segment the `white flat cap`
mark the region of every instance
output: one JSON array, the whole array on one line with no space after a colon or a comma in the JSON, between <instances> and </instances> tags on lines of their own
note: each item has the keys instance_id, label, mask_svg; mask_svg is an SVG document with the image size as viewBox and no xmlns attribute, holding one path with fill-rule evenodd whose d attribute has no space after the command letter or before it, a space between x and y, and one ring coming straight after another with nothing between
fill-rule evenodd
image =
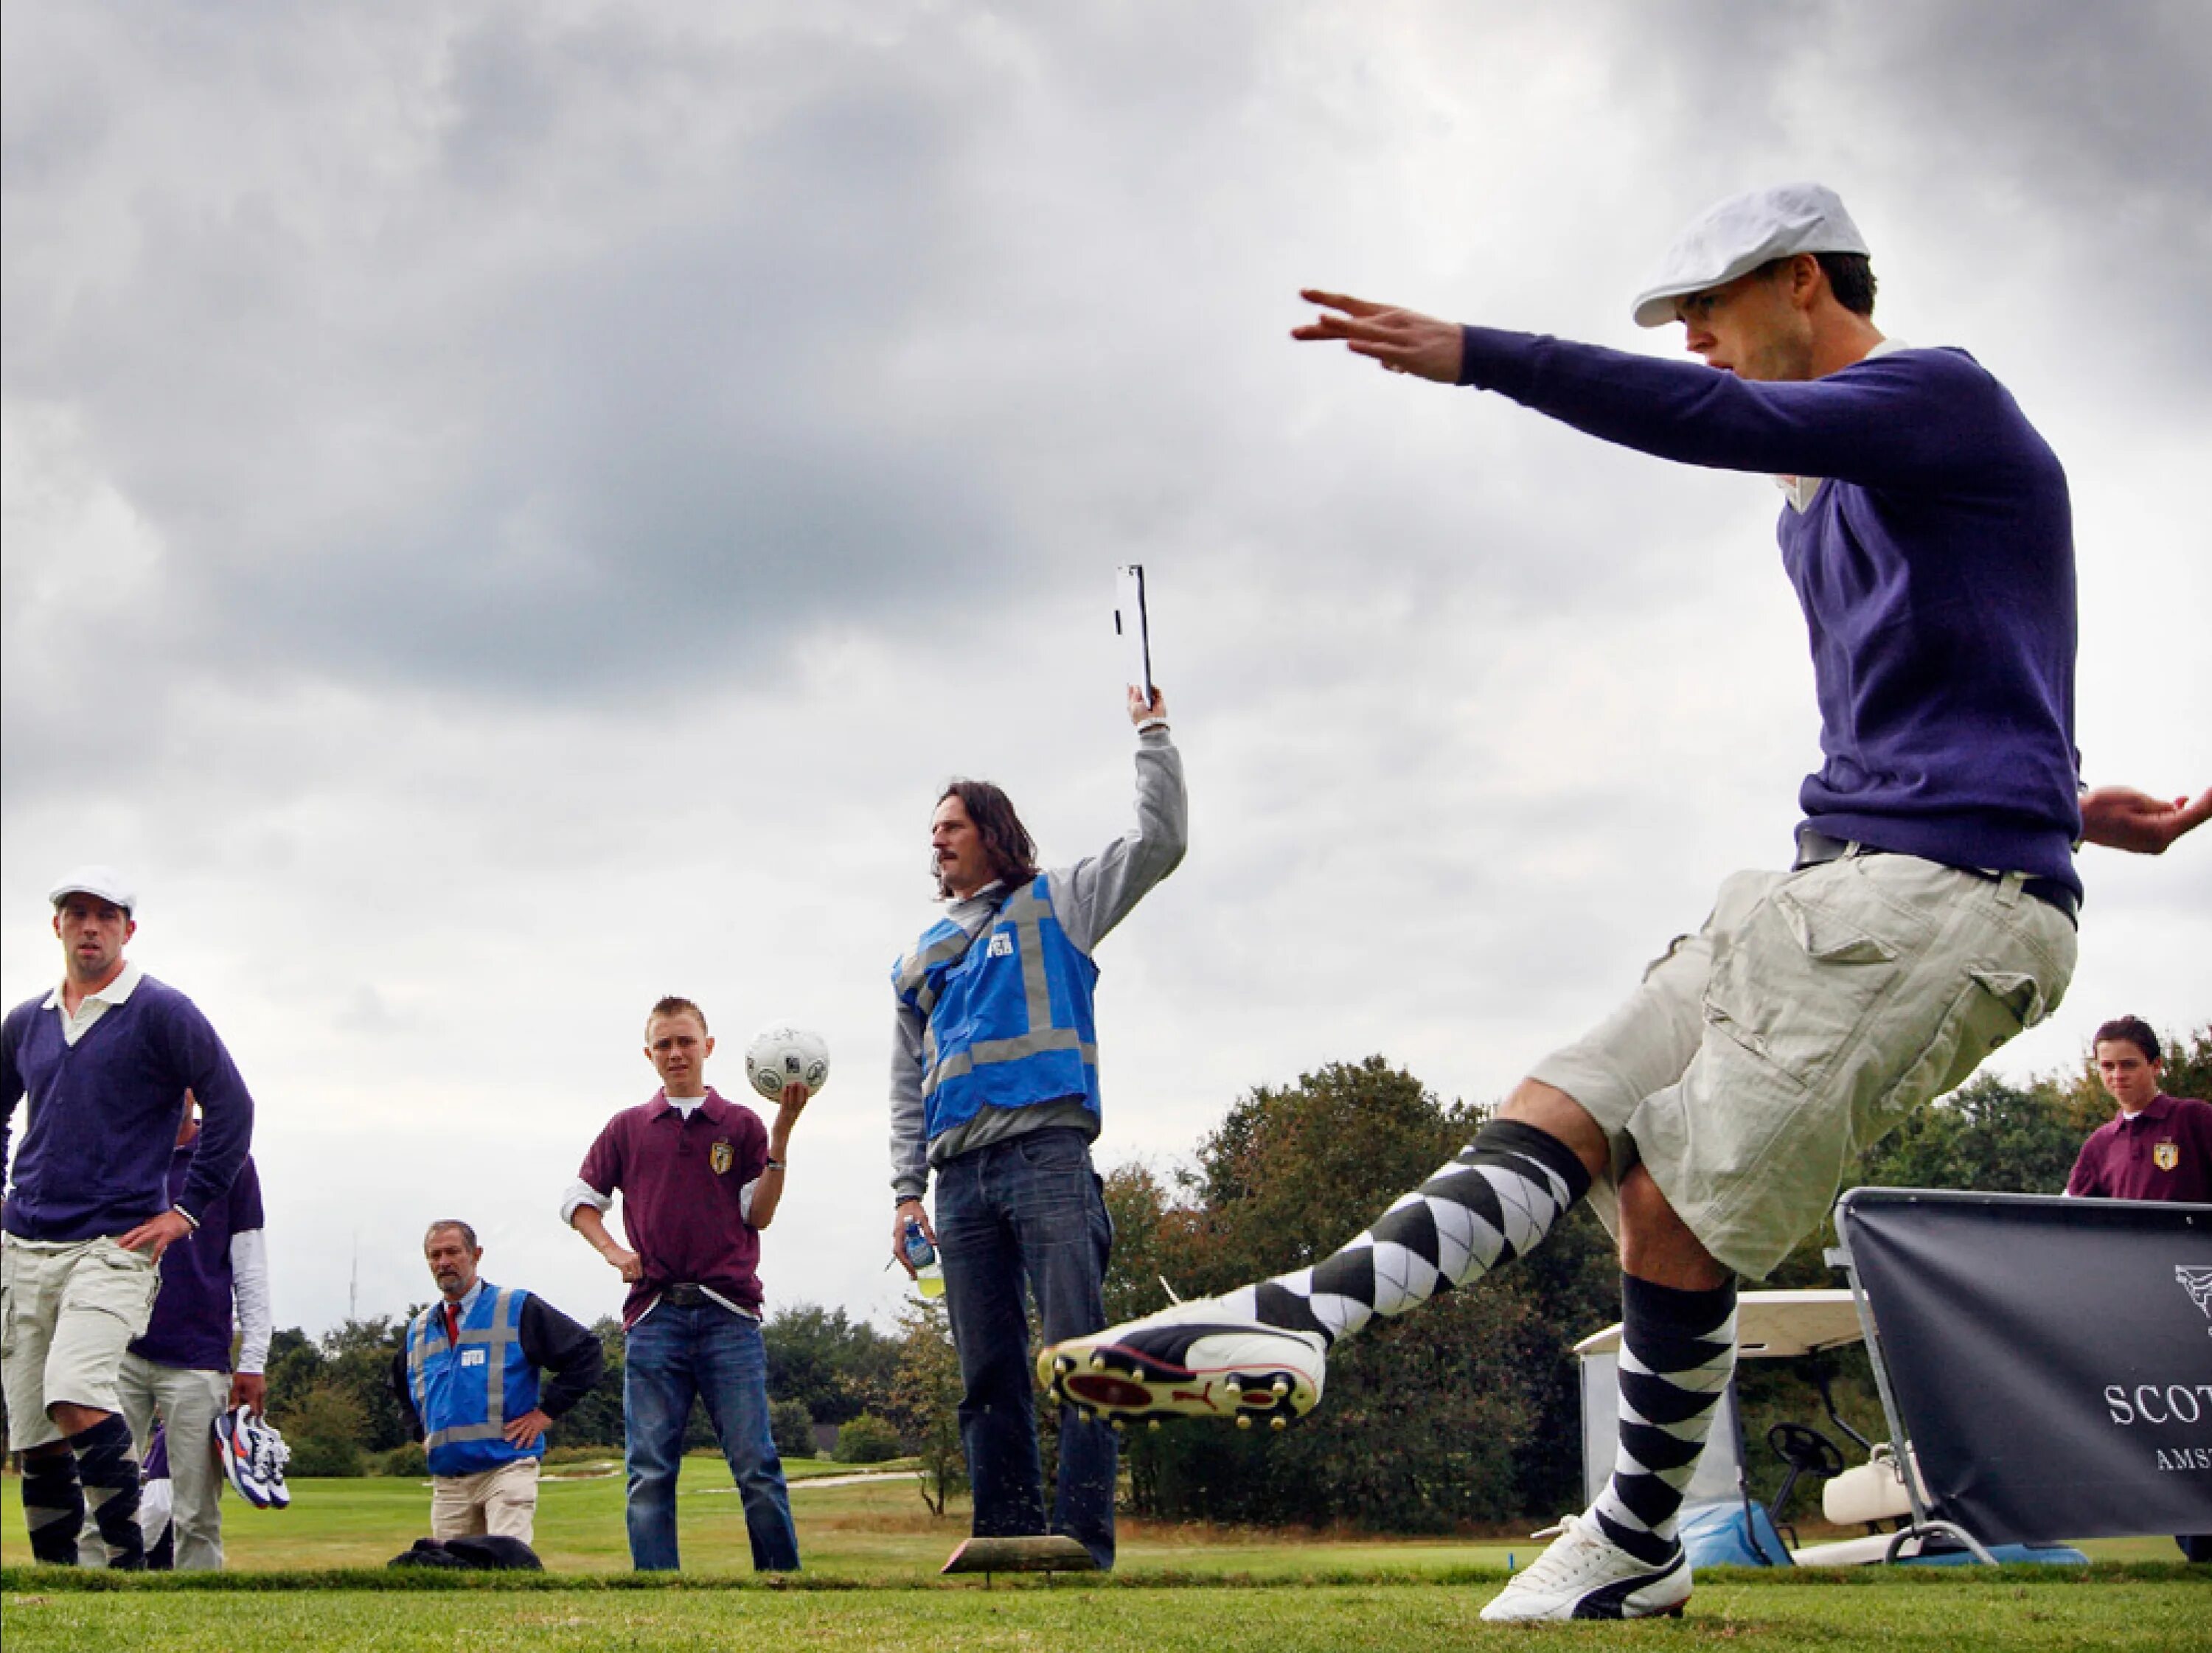
<instances>
[{"instance_id":1,"label":"white flat cap","mask_svg":"<svg viewBox=\"0 0 2212 1653\"><path fill-rule=\"evenodd\" d=\"M1720 201L1690 224L1670 246L1656 278L1636 298L1632 316L1644 328L1661 326L1674 319L1674 300L1729 283L1771 260L1803 252L1869 253L1865 240L1835 192L1816 183L1801 182L1755 190Z\"/></svg>"},{"instance_id":2,"label":"white flat cap","mask_svg":"<svg viewBox=\"0 0 2212 1653\"><path fill-rule=\"evenodd\" d=\"M55 884L49 893L50 902L58 908L70 894L82 893L95 896L125 909L126 913L134 913L138 902L134 890L122 874L111 867L100 865L84 865L73 869Z\"/></svg>"}]
</instances>

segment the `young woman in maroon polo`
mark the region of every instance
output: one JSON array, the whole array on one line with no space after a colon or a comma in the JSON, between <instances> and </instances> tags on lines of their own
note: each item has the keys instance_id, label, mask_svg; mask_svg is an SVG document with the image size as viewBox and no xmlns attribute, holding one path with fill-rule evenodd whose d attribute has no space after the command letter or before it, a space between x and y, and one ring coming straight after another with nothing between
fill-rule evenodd
<instances>
[{"instance_id":1,"label":"young woman in maroon polo","mask_svg":"<svg viewBox=\"0 0 2212 1653\"><path fill-rule=\"evenodd\" d=\"M695 1283L751 1316L760 1314L759 1236L741 1208L741 1192L767 1169L767 1130L754 1112L708 1088L703 1102L687 1115L661 1094L614 1115L587 1152L579 1177L604 1197L623 1194L623 1222L630 1247L641 1259L642 1273L631 1285L623 1312L625 1328L633 1327L668 1285Z\"/></svg>"}]
</instances>

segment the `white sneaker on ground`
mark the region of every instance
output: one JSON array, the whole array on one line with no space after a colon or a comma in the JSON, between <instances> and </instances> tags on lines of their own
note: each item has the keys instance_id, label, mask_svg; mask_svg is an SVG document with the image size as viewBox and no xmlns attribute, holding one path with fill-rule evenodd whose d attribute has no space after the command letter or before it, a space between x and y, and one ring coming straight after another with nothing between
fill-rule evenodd
<instances>
[{"instance_id":1,"label":"white sneaker on ground","mask_svg":"<svg viewBox=\"0 0 2212 1653\"><path fill-rule=\"evenodd\" d=\"M1039 1380L1059 1399L1115 1424L1183 1417L1233 1419L1239 1427L1250 1427L1255 1418L1266 1418L1279 1430L1316 1405L1323 1389L1326 1343L1318 1334L1283 1329L1224 1314L1215 1299L1195 1299L1150 1316L1048 1346L1038 1357Z\"/></svg>"},{"instance_id":2,"label":"white sneaker on ground","mask_svg":"<svg viewBox=\"0 0 2212 1653\"><path fill-rule=\"evenodd\" d=\"M1614 1545L1590 1516L1566 1516L1559 1525L1534 1535L1559 1534L1535 1562L1510 1579L1504 1590L1483 1608L1480 1616L1486 1621L1504 1622L1680 1616L1692 1591L1692 1574L1686 1555L1679 1547L1672 1561L1655 1568Z\"/></svg>"}]
</instances>

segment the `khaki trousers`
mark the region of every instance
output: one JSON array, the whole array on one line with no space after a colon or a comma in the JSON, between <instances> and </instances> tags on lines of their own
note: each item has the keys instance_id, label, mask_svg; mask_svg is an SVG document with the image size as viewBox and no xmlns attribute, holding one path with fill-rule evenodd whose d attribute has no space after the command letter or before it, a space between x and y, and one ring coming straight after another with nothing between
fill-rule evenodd
<instances>
[{"instance_id":1,"label":"khaki trousers","mask_svg":"<svg viewBox=\"0 0 2212 1653\"><path fill-rule=\"evenodd\" d=\"M485 1534L514 1537L527 1544L532 1541L540 1461L532 1456L470 1475L434 1476L430 1535L440 1541L459 1536Z\"/></svg>"}]
</instances>

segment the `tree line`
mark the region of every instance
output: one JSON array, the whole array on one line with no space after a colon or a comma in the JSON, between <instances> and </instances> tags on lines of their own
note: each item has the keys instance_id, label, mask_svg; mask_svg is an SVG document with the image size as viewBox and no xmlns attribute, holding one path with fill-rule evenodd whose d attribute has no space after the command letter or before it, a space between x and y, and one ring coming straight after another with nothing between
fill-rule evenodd
<instances>
[{"instance_id":1,"label":"tree line","mask_svg":"<svg viewBox=\"0 0 2212 1653\"><path fill-rule=\"evenodd\" d=\"M1619 1274L1612 1245L1585 1206L1559 1225L1544 1247L1467 1291L1448 1293L1401 1320L1379 1321L1331 1353L1324 1405L1281 1433L1178 1428L1133 1433L1125 1452L1133 1512L1152 1517L1442 1531L1581 1506L1580 1400L1571 1344L1619 1317ZM1109 1322L1151 1313L1178 1297L1201 1296L1319 1261L1457 1151L1492 1109L1440 1098L1380 1055L1307 1073L1293 1085L1253 1088L1172 1170L1127 1163L1104 1178L1117 1237L1104 1291ZM837 1429L839 1456L922 1455L924 1497L937 1509L964 1484L957 1425L957 1370L941 1306L911 1301L890 1333L823 1305L799 1304L772 1313L763 1328L777 1443L787 1455L812 1456L817 1425ZM1852 1184L2058 1192L2085 1136L2112 1112L2090 1066L2019 1084L1988 1076L1919 1111L1863 1158ZM422 1473L386 1376L409 1316L350 1321L316 1339L295 1328L276 1333L268 1372L270 1413L294 1446L294 1474ZM597 1389L553 1427L551 1449L621 1449L623 1334L611 1316L597 1322L608 1366ZM1807 1420L1805 1372L1785 1364L1749 1363L1740 1378L1748 1438L1785 1414ZM2171 1094L2212 1097L2212 1026L2168 1050L2164 1086ZM1841 1407L1867 1434L1883 1432L1862 1358L1829 1357ZM1765 1285L1836 1285L1820 1255L1835 1237L1826 1227L1799 1245ZM1051 1409L1040 1406L1047 1456L1055 1443ZM686 1444L713 1445L702 1412Z\"/></svg>"}]
</instances>

